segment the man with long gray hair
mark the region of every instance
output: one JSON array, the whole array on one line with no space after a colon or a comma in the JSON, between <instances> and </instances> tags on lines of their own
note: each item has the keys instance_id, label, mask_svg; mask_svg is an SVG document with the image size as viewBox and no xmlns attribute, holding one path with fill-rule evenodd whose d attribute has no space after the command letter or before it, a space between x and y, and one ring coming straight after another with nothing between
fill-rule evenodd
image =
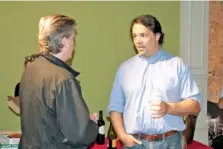
<instances>
[{"instance_id":1,"label":"man with long gray hair","mask_svg":"<svg viewBox=\"0 0 223 149\"><path fill-rule=\"evenodd\" d=\"M20 140L19 149L72 149L76 148L81 149L85 148L94 141L97 135L98 129L96 122L97 118L96 114L89 115L89 110L82 96L81 89L79 82L76 78L79 74L78 72L73 69L66 63L73 56L76 33L76 21L68 16L60 15L49 15L41 18L39 24L39 32L38 37L40 53L32 55L26 58L25 63L25 68L20 83L20 91L21 113L21 122L22 136Z\"/></svg>"}]
</instances>

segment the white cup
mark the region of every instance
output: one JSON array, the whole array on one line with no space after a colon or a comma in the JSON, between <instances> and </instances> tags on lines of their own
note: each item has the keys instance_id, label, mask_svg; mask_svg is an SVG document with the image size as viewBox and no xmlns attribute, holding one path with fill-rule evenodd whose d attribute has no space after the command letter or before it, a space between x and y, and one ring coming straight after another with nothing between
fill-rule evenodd
<instances>
[{"instance_id":1,"label":"white cup","mask_svg":"<svg viewBox=\"0 0 223 149\"><path fill-rule=\"evenodd\" d=\"M162 100L163 99L160 89L153 89L150 94L149 98L149 102L153 103L157 103L158 102L159 104Z\"/></svg>"},{"instance_id":2,"label":"white cup","mask_svg":"<svg viewBox=\"0 0 223 149\"><path fill-rule=\"evenodd\" d=\"M153 89L149 97L149 102L148 100L149 106L149 111L151 109L153 104L156 104L157 105L161 103L163 99L161 92L159 89Z\"/></svg>"}]
</instances>

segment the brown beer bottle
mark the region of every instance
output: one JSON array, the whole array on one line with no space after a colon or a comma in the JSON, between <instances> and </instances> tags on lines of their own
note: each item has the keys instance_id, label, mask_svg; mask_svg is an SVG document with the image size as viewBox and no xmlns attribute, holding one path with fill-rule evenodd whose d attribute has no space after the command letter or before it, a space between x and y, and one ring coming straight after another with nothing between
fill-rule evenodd
<instances>
[{"instance_id":1,"label":"brown beer bottle","mask_svg":"<svg viewBox=\"0 0 223 149\"><path fill-rule=\"evenodd\" d=\"M108 137L108 141L107 148L110 149L117 149L117 135L113 127L111 122L110 121L110 125L107 136Z\"/></svg>"}]
</instances>

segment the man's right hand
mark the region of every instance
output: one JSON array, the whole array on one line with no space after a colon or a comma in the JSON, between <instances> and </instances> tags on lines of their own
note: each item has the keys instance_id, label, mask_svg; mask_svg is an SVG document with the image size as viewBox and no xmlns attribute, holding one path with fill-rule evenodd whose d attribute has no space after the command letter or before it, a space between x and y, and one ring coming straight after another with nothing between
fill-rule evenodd
<instances>
[{"instance_id":1,"label":"man's right hand","mask_svg":"<svg viewBox=\"0 0 223 149\"><path fill-rule=\"evenodd\" d=\"M121 135L120 139L125 146L127 147L131 147L135 145L136 144L137 144L141 145L142 143L142 142L138 140L131 135L127 134L126 134L122 136Z\"/></svg>"},{"instance_id":2,"label":"man's right hand","mask_svg":"<svg viewBox=\"0 0 223 149\"><path fill-rule=\"evenodd\" d=\"M97 123L98 117L98 115L95 111L94 113L90 115L90 119L96 123Z\"/></svg>"}]
</instances>

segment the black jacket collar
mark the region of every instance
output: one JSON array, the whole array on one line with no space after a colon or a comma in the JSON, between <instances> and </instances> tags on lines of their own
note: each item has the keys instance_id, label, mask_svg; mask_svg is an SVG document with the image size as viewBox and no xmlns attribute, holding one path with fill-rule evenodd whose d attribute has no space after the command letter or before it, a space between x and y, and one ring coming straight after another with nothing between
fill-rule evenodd
<instances>
[{"instance_id":1,"label":"black jacket collar","mask_svg":"<svg viewBox=\"0 0 223 149\"><path fill-rule=\"evenodd\" d=\"M61 60L49 53L44 53L46 54L41 54L39 55L44 57L51 62L56 65L65 69L71 73L72 73L74 77L77 77L80 73L76 71L67 64Z\"/></svg>"}]
</instances>

